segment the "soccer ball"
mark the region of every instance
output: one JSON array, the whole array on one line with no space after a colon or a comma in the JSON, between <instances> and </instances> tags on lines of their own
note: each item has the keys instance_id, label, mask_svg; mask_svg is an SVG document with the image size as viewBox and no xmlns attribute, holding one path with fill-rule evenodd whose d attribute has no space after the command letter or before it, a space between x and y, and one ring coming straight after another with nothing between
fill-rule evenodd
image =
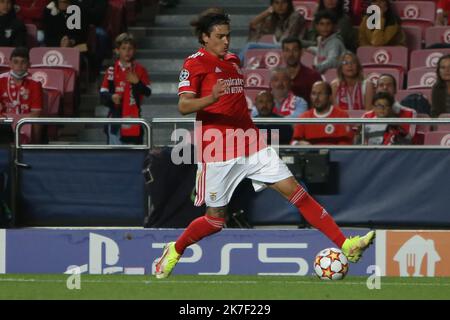
<instances>
[{"instance_id":1,"label":"soccer ball","mask_svg":"<svg viewBox=\"0 0 450 320\"><path fill-rule=\"evenodd\" d=\"M340 280L344 278L348 271L348 260L341 250L336 248L328 248L319 252L316 257L314 261L314 269L318 277L323 280Z\"/></svg>"}]
</instances>

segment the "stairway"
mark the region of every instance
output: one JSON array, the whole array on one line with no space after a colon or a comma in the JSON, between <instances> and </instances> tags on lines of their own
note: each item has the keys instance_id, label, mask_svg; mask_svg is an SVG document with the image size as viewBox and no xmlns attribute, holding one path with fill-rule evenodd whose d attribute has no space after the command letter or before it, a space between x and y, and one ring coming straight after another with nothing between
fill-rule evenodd
<instances>
[{"instance_id":1,"label":"stairway","mask_svg":"<svg viewBox=\"0 0 450 320\"><path fill-rule=\"evenodd\" d=\"M150 120L156 117L180 117L177 107L178 99L177 93L178 87L178 78L184 59L198 50L199 45L191 29L189 22L204 10L212 6L223 7L231 18L231 51L237 53L247 40L248 32L248 26L250 19L268 7L270 1L264 0L180 0L178 5L174 8L161 8L154 25L149 25L151 12L145 7L139 15L135 25L129 28L129 32L133 33L137 40L138 46L136 59L148 69L152 83L152 96L144 100L142 107L142 118ZM84 94L81 99L81 116L100 117L105 117L107 113L106 108L99 105L98 93L94 91L88 94ZM80 134L79 140L93 142L104 142L104 136L100 128L94 128L89 125ZM154 136L165 139L156 139L155 142L168 143L171 128L167 128L154 131Z\"/></svg>"}]
</instances>

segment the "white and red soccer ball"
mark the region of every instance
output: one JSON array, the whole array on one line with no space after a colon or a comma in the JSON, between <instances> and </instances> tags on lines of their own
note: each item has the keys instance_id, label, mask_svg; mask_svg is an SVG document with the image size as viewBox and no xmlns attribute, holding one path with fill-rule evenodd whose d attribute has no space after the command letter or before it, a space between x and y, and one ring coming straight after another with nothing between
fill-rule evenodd
<instances>
[{"instance_id":1,"label":"white and red soccer ball","mask_svg":"<svg viewBox=\"0 0 450 320\"><path fill-rule=\"evenodd\" d=\"M314 263L314 269L318 277L323 280L340 280L344 278L348 271L349 265L347 257L343 253L340 249L334 248L328 248L319 252L316 256Z\"/></svg>"}]
</instances>

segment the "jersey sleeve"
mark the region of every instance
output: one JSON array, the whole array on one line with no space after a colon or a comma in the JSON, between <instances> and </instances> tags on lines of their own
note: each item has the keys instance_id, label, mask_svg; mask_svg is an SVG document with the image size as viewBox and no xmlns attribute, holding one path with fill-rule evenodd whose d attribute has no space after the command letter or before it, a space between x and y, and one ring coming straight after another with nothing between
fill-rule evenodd
<instances>
[{"instance_id":1,"label":"jersey sleeve","mask_svg":"<svg viewBox=\"0 0 450 320\"><path fill-rule=\"evenodd\" d=\"M191 93L199 96L201 90L200 86L203 78L205 74L204 69L200 63L195 59L190 59L186 60L180 73L179 77L178 94L180 95L184 93Z\"/></svg>"},{"instance_id":2,"label":"jersey sleeve","mask_svg":"<svg viewBox=\"0 0 450 320\"><path fill-rule=\"evenodd\" d=\"M42 84L39 82L35 81L34 80L32 89L30 93L31 102L30 105L30 110L33 112L37 111L41 111L43 107L43 93Z\"/></svg>"}]
</instances>

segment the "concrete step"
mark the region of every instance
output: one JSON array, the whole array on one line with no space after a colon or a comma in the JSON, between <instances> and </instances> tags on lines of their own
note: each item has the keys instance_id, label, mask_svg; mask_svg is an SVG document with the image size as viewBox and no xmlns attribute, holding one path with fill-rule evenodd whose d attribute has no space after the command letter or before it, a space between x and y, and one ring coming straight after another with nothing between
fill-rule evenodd
<instances>
[{"instance_id":1,"label":"concrete step","mask_svg":"<svg viewBox=\"0 0 450 320\"><path fill-rule=\"evenodd\" d=\"M158 48L170 49L181 48L185 50L189 48L193 50L198 49L199 45L195 38L191 37L176 36L168 37L164 37L156 36L154 37L149 37L141 38L138 43L139 47L143 49ZM236 36L231 39L232 48L242 48L247 42L247 36Z\"/></svg>"},{"instance_id":2,"label":"concrete step","mask_svg":"<svg viewBox=\"0 0 450 320\"><path fill-rule=\"evenodd\" d=\"M152 94L159 95L157 94L162 94L173 95L177 98L178 90L178 82L154 82L152 85ZM151 98L152 97L148 98L151 99Z\"/></svg>"},{"instance_id":3,"label":"concrete step","mask_svg":"<svg viewBox=\"0 0 450 320\"><path fill-rule=\"evenodd\" d=\"M154 27L138 26L130 27L129 30L138 40L143 37L164 36L177 36L192 37L194 40L193 30L189 26L183 27ZM232 28L232 38L236 36L248 36L248 27L241 27L237 28Z\"/></svg>"},{"instance_id":4,"label":"concrete step","mask_svg":"<svg viewBox=\"0 0 450 320\"><path fill-rule=\"evenodd\" d=\"M149 72L151 76L152 70L156 70L159 72L170 72L179 73L182 68L184 60L180 59L159 59L153 58L155 59L140 59L139 61Z\"/></svg>"},{"instance_id":5,"label":"concrete step","mask_svg":"<svg viewBox=\"0 0 450 320\"><path fill-rule=\"evenodd\" d=\"M242 1L239 3L229 3L224 6L220 6L226 11L224 12L230 15L233 23L233 16L237 14L249 14L256 15L261 12L265 10L268 6L267 2L264 4L257 4ZM183 3L173 8L164 8L160 10L160 14L167 15L173 15L190 14L197 15L202 12L209 8L218 5L214 2L212 5L211 2L208 4L202 4L198 3L192 4L185 4Z\"/></svg>"},{"instance_id":6,"label":"concrete step","mask_svg":"<svg viewBox=\"0 0 450 320\"><path fill-rule=\"evenodd\" d=\"M157 15L155 23L155 27L173 27L177 26L184 27L189 27L191 21L197 16L194 14L180 14L178 15ZM231 25L231 29L236 28L244 28L248 27L250 21L256 14L236 14L232 16ZM149 26L148 22L144 21L137 21L136 26Z\"/></svg>"},{"instance_id":7,"label":"concrete step","mask_svg":"<svg viewBox=\"0 0 450 320\"><path fill-rule=\"evenodd\" d=\"M200 46L194 39L192 44L191 48L167 48L161 49L162 48L147 49L138 49L136 53L136 59L138 62L144 59L180 59L184 60L189 56L197 52ZM239 48L234 47L230 49L230 52L237 53L241 52ZM198 45L194 48L192 47L192 46ZM104 75L104 71L102 75Z\"/></svg>"},{"instance_id":8,"label":"concrete step","mask_svg":"<svg viewBox=\"0 0 450 320\"><path fill-rule=\"evenodd\" d=\"M243 1L241 0L213 0L215 1L207 0L180 0L179 3L181 5L196 5L215 6L225 8L230 5L238 5L243 3ZM269 5L269 1L265 0L253 0L249 1L246 1L246 3L250 3L256 5L264 6L267 8Z\"/></svg>"}]
</instances>

